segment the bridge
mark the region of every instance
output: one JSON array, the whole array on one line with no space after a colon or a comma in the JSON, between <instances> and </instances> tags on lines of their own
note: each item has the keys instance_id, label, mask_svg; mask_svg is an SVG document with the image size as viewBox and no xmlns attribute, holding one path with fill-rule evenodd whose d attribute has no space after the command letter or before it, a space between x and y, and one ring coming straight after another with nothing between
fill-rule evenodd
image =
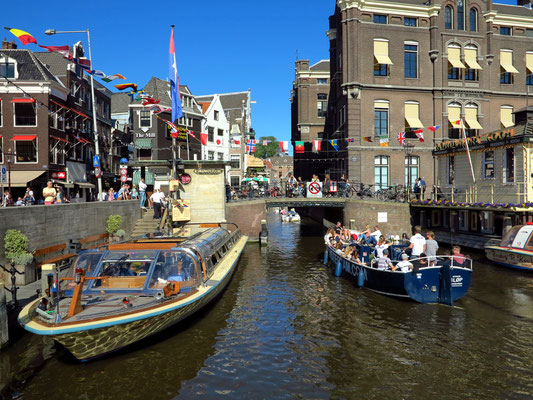
<instances>
[{"instance_id":1,"label":"bridge","mask_svg":"<svg viewBox=\"0 0 533 400\"><path fill-rule=\"evenodd\" d=\"M286 197L270 197L268 198L264 198L265 204L267 208L280 207L296 208L307 207L327 207L344 208L348 199L344 198L312 198L298 197L294 198Z\"/></svg>"}]
</instances>

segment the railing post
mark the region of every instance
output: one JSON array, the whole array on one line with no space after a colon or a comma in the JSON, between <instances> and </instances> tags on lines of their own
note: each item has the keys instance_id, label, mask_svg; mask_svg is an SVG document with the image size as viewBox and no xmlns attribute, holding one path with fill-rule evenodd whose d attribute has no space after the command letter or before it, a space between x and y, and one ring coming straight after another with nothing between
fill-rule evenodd
<instances>
[{"instance_id":1,"label":"railing post","mask_svg":"<svg viewBox=\"0 0 533 400\"><path fill-rule=\"evenodd\" d=\"M451 201L454 202L454 193L455 189L454 185L452 185L451 192Z\"/></svg>"},{"instance_id":2,"label":"railing post","mask_svg":"<svg viewBox=\"0 0 533 400\"><path fill-rule=\"evenodd\" d=\"M491 184L490 187L490 203L494 203L494 184Z\"/></svg>"}]
</instances>

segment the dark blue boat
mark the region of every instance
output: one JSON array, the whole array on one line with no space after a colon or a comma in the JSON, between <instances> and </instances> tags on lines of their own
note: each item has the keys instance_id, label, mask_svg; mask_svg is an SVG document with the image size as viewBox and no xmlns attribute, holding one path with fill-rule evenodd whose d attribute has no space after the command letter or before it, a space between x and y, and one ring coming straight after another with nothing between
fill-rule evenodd
<instances>
[{"instance_id":1,"label":"dark blue boat","mask_svg":"<svg viewBox=\"0 0 533 400\"><path fill-rule=\"evenodd\" d=\"M409 299L422 303L439 303L451 305L466 294L471 283L472 265L472 260L467 258L458 260L451 256L437 256L437 260L430 267L428 257L410 260L416 267L409 272L375 269L376 263L369 260L372 248L365 246L359 246L359 253L364 264L360 264L346 258L329 245L325 251L324 261L334 266L336 276L344 274L355 280L358 286L367 288L381 294ZM390 246L390 251L393 264L398 262L404 246Z\"/></svg>"}]
</instances>

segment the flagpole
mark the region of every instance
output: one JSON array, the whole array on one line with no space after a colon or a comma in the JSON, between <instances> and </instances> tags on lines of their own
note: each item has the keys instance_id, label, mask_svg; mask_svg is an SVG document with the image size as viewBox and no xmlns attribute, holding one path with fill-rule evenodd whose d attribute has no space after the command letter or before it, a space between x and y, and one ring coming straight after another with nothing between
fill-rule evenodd
<instances>
[{"instance_id":1,"label":"flagpole","mask_svg":"<svg viewBox=\"0 0 533 400\"><path fill-rule=\"evenodd\" d=\"M466 135L464 124L462 119L458 120L460 121L462 129L463 137L465 141L465 147L467 151L468 160L469 160L470 169L474 185L476 182L475 176L474 174L472 162L469 148L468 141Z\"/></svg>"},{"instance_id":2,"label":"flagpole","mask_svg":"<svg viewBox=\"0 0 533 400\"><path fill-rule=\"evenodd\" d=\"M186 136L187 152L187 159L190 160L189 149L189 135L187 132Z\"/></svg>"},{"instance_id":3,"label":"flagpole","mask_svg":"<svg viewBox=\"0 0 533 400\"><path fill-rule=\"evenodd\" d=\"M177 141L175 137L171 135L172 137L172 150L173 158L172 163L173 179L176 180L178 179L177 168L176 151ZM173 40L173 33L175 25L171 25L172 35L172 42ZM174 95L172 92L170 96ZM176 121L172 121L173 124ZM171 100L171 105L172 103L172 98ZM171 116L172 114L174 112L171 112Z\"/></svg>"}]
</instances>

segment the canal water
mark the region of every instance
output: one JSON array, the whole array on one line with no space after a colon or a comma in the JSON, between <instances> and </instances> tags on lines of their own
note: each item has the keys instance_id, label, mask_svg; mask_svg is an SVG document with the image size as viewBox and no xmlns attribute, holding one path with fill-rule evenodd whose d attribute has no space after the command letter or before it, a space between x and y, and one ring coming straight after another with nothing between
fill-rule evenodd
<instances>
[{"instance_id":1,"label":"canal water","mask_svg":"<svg viewBox=\"0 0 533 400\"><path fill-rule=\"evenodd\" d=\"M270 238L266 249L253 244L247 246L231 284L219 300L201 313L184 324L127 351L85 364L76 363L48 340L26 334L10 350L0 353L0 383L9 385L3 392L4 396L19 396L23 399L188 399L194 398L261 399L421 399L433 397L443 399L533 399L533 276L498 268L477 256L471 291L453 307L419 304L393 299L356 287L349 281L335 277L322 265L323 244L321 227L310 224L281 224L276 215L269 215Z\"/></svg>"}]
</instances>

